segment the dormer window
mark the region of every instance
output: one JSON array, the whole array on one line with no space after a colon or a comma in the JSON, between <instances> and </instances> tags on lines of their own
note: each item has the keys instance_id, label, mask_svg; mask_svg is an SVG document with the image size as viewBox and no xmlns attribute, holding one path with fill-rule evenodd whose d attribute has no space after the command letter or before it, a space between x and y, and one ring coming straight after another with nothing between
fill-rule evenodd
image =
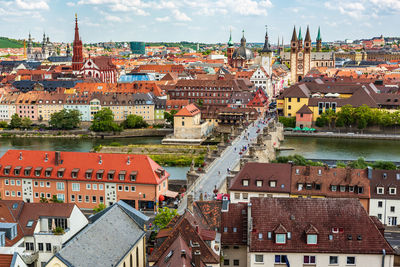
<instances>
[{"instance_id":1,"label":"dormer window","mask_svg":"<svg viewBox=\"0 0 400 267\"><path fill-rule=\"evenodd\" d=\"M263 181L261 180L257 180L256 183L257 188L258 187L262 187L263 183Z\"/></svg>"},{"instance_id":2,"label":"dormer window","mask_svg":"<svg viewBox=\"0 0 400 267\"><path fill-rule=\"evenodd\" d=\"M349 186L349 192L354 192L354 186Z\"/></svg>"},{"instance_id":3,"label":"dormer window","mask_svg":"<svg viewBox=\"0 0 400 267\"><path fill-rule=\"evenodd\" d=\"M104 170L98 170L96 174L96 178L98 179L102 179L103 178Z\"/></svg>"},{"instance_id":4,"label":"dormer window","mask_svg":"<svg viewBox=\"0 0 400 267\"><path fill-rule=\"evenodd\" d=\"M317 243L317 234L307 234L307 244L310 245L316 245Z\"/></svg>"},{"instance_id":5,"label":"dormer window","mask_svg":"<svg viewBox=\"0 0 400 267\"><path fill-rule=\"evenodd\" d=\"M16 166L18 167L15 167L14 171L14 175L20 175L20 171L22 167L20 166Z\"/></svg>"},{"instance_id":6,"label":"dormer window","mask_svg":"<svg viewBox=\"0 0 400 267\"><path fill-rule=\"evenodd\" d=\"M303 184L302 183L298 183L297 186L297 190L300 191L303 189Z\"/></svg>"},{"instance_id":7,"label":"dormer window","mask_svg":"<svg viewBox=\"0 0 400 267\"><path fill-rule=\"evenodd\" d=\"M3 172L5 175L9 175L10 174L11 166L6 166L3 171Z\"/></svg>"},{"instance_id":8,"label":"dormer window","mask_svg":"<svg viewBox=\"0 0 400 267\"><path fill-rule=\"evenodd\" d=\"M387 173L383 173L383 179L386 179L387 177Z\"/></svg>"},{"instance_id":9,"label":"dormer window","mask_svg":"<svg viewBox=\"0 0 400 267\"><path fill-rule=\"evenodd\" d=\"M34 173L36 177L39 177L41 174L42 167L39 167L35 168L35 169Z\"/></svg>"},{"instance_id":10,"label":"dormer window","mask_svg":"<svg viewBox=\"0 0 400 267\"><path fill-rule=\"evenodd\" d=\"M126 171L120 171L119 174L119 180L125 180Z\"/></svg>"},{"instance_id":11,"label":"dormer window","mask_svg":"<svg viewBox=\"0 0 400 267\"><path fill-rule=\"evenodd\" d=\"M71 177L73 178L77 178L79 170L80 169L76 168L72 170L71 173Z\"/></svg>"},{"instance_id":12,"label":"dormer window","mask_svg":"<svg viewBox=\"0 0 400 267\"><path fill-rule=\"evenodd\" d=\"M306 189L309 190L313 189L312 188L312 184L311 183L307 183L306 185Z\"/></svg>"},{"instance_id":13,"label":"dormer window","mask_svg":"<svg viewBox=\"0 0 400 267\"><path fill-rule=\"evenodd\" d=\"M24 174L25 176L29 176L31 172L32 168L33 167L26 167L24 170Z\"/></svg>"},{"instance_id":14,"label":"dormer window","mask_svg":"<svg viewBox=\"0 0 400 267\"><path fill-rule=\"evenodd\" d=\"M318 175L322 175L322 170L320 169L318 169Z\"/></svg>"},{"instance_id":15,"label":"dormer window","mask_svg":"<svg viewBox=\"0 0 400 267\"><path fill-rule=\"evenodd\" d=\"M296 174L300 174L300 170L298 169L296 169L295 172Z\"/></svg>"},{"instance_id":16,"label":"dormer window","mask_svg":"<svg viewBox=\"0 0 400 267\"><path fill-rule=\"evenodd\" d=\"M274 188L275 187L276 187L277 182L278 181L273 180L269 181L269 186Z\"/></svg>"},{"instance_id":17,"label":"dormer window","mask_svg":"<svg viewBox=\"0 0 400 267\"><path fill-rule=\"evenodd\" d=\"M50 167L49 169L48 167L45 171L45 175L46 177L50 177L51 176L52 168Z\"/></svg>"},{"instance_id":18,"label":"dormer window","mask_svg":"<svg viewBox=\"0 0 400 267\"><path fill-rule=\"evenodd\" d=\"M277 234L275 235L276 239L275 241L276 243L277 244L285 244L286 242L286 234Z\"/></svg>"},{"instance_id":19,"label":"dormer window","mask_svg":"<svg viewBox=\"0 0 400 267\"><path fill-rule=\"evenodd\" d=\"M362 187L358 187L358 193L360 194L364 193L364 188Z\"/></svg>"},{"instance_id":20,"label":"dormer window","mask_svg":"<svg viewBox=\"0 0 400 267\"><path fill-rule=\"evenodd\" d=\"M132 171L130 174L130 180L132 181L136 181L137 173L137 171Z\"/></svg>"},{"instance_id":21,"label":"dormer window","mask_svg":"<svg viewBox=\"0 0 400 267\"><path fill-rule=\"evenodd\" d=\"M392 187L390 187L389 190L389 194L391 195L395 195L396 193L396 188Z\"/></svg>"},{"instance_id":22,"label":"dormer window","mask_svg":"<svg viewBox=\"0 0 400 267\"><path fill-rule=\"evenodd\" d=\"M249 184L249 180L245 179L247 180L242 180L242 185L244 186L248 186Z\"/></svg>"},{"instance_id":23,"label":"dormer window","mask_svg":"<svg viewBox=\"0 0 400 267\"><path fill-rule=\"evenodd\" d=\"M377 187L377 194L384 194L384 187Z\"/></svg>"},{"instance_id":24,"label":"dormer window","mask_svg":"<svg viewBox=\"0 0 400 267\"><path fill-rule=\"evenodd\" d=\"M335 185L331 185L331 191L336 192L337 190L337 186Z\"/></svg>"},{"instance_id":25,"label":"dormer window","mask_svg":"<svg viewBox=\"0 0 400 267\"><path fill-rule=\"evenodd\" d=\"M263 239L263 234L261 233L258 234L258 239L261 240Z\"/></svg>"},{"instance_id":26,"label":"dormer window","mask_svg":"<svg viewBox=\"0 0 400 267\"><path fill-rule=\"evenodd\" d=\"M342 186L341 184L340 188L340 192L345 192L346 190L346 186Z\"/></svg>"},{"instance_id":27,"label":"dormer window","mask_svg":"<svg viewBox=\"0 0 400 267\"><path fill-rule=\"evenodd\" d=\"M85 178L87 179L91 179L93 171L93 169L90 169L86 171L85 174Z\"/></svg>"},{"instance_id":28,"label":"dormer window","mask_svg":"<svg viewBox=\"0 0 400 267\"><path fill-rule=\"evenodd\" d=\"M65 170L65 168L60 168L57 172L57 176L58 178L62 178L64 174Z\"/></svg>"},{"instance_id":29,"label":"dormer window","mask_svg":"<svg viewBox=\"0 0 400 267\"><path fill-rule=\"evenodd\" d=\"M315 184L315 190L321 190L321 185L319 184Z\"/></svg>"},{"instance_id":30,"label":"dormer window","mask_svg":"<svg viewBox=\"0 0 400 267\"><path fill-rule=\"evenodd\" d=\"M115 170L110 170L107 175L108 180L113 180L114 178Z\"/></svg>"}]
</instances>

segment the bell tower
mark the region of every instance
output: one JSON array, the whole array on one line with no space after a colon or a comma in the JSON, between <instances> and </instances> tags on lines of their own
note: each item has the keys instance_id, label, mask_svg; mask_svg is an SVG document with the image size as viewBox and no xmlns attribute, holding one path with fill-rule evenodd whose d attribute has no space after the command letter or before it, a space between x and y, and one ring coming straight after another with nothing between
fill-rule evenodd
<instances>
[{"instance_id":1,"label":"bell tower","mask_svg":"<svg viewBox=\"0 0 400 267\"><path fill-rule=\"evenodd\" d=\"M317 52L321 52L322 50L322 41L320 31L320 26L318 29L318 34L316 40L316 50Z\"/></svg>"},{"instance_id":2,"label":"bell tower","mask_svg":"<svg viewBox=\"0 0 400 267\"><path fill-rule=\"evenodd\" d=\"M261 64L267 72L267 73L271 78L272 70L272 52L271 47L269 43L269 39L267 26L266 25L266 30L264 47L263 48L260 53L261 57Z\"/></svg>"},{"instance_id":3,"label":"bell tower","mask_svg":"<svg viewBox=\"0 0 400 267\"><path fill-rule=\"evenodd\" d=\"M82 42L79 36L79 32L78 23L77 14L75 14L75 33L73 45L73 51L72 64L72 68L74 72L78 72L83 66L83 59L82 46Z\"/></svg>"},{"instance_id":4,"label":"bell tower","mask_svg":"<svg viewBox=\"0 0 400 267\"><path fill-rule=\"evenodd\" d=\"M304 46L304 66L303 75L305 75L310 71L311 67L311 55L312 43L309 30L309 26L307 26L306 37L305 35Z\"/></svg>"},{"instance_id":5,"label":"bell tower","mask_svg":"<svg viewBox=\"0 0 400 267\"><path fill-rule=\"evenodd\" d=\"M291 41L290 60L291 80L292 83L296 83L297 81L297 56L299 49L299 44L298 40L295 25L294 27Z\"/></svg>"},{"instance_id":6,"label":"bell tower","mask_svg":"<svg viewBox=\"0 0 400 267\"><path fill-rule=\"evenodd\" d=\"M233 66L232 57L233 57L234 49L234 44L232 40L232 36L231 31L230 29L230 35L228 43L227 52L228 65Z\"/></svg>"}]
</instances>

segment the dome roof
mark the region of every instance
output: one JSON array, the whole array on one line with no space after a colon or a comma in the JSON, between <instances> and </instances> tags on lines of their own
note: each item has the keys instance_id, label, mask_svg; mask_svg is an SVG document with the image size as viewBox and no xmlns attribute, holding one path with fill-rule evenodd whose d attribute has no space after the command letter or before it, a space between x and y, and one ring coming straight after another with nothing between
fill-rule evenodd
<instances>
[{"instance_id":1,"label":"dome roof","mask_svg":"<svg viewBox=\"0 0 400 267\"><path fill-rule=\"evenodd\" d=\"M233 54L232 58L241 58L247 60L253 59L254 57L254 56L253 52L249 49L243 46L241 46L235 50Z\"/></svg>"}]
</instances>

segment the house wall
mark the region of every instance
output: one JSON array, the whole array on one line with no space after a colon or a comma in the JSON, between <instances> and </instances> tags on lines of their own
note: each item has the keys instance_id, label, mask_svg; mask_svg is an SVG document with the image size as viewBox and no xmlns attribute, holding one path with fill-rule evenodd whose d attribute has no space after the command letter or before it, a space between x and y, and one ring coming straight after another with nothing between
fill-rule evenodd
<instances>
[{"instance_id":1,"label":"house wall","mask_svg":"<svg viewBox=\"0 0 400 267\"><path fill-rule=\"evenodd\" d=\"M296 127L300 127L300 125L303 125L303 127L308 127L310 128L312 124L312 120L313 114L303 114L302 113L303 117L301 117L301 114L297 113L296 116Z\"/></svg>"},{"instance_id":2,"label":"house wall","mask_svg":"<svg viewBox=\"0 0 400 267\"><path fill-rule=\"evenodd\" d=\"M393 225L392 220L391 218L389 221L389 217L395 217L397 222L396 225L400 225L400 200L396 199L370 199L369 211L369 215L378 217L383 224L388 225ZM379 207L379 202L381 202L383 207ZM394 212L391 211L391 207L394 207Z\"/></svg>"},{"instance_id":3,"label":"house wall","mask_svg":"<svg viewBox=\"0 0 400 267\"><path fill-rule=\"evenodd\" d=\"M327 266L344 267L348 266L359 267L373 266L380 267L392 267L394 262L394 255L385 255L385 264L386 265L382 266L382 254L342 254L328 253L325 254L319 253L256 253L248 253L248 257L249 267L283 267L287 264L275 264L275 255L286 255L289 261L291 267L301 267L308 266L312 267ZM305 255L316 256L316 264L303 264L304 257ZM329 265L329 256L338 256L338 265ZM260 254L264 255L264 263L255 263L255 255ZM347 256L355 256L355 265L347 265Z\"/></svg>"},{"instance_id":4,"label":"house wall","mask_svg":"<svg viewBox=\"0 0 400 267\"><path fill-rule=\"evenodd\" d=\"M262 192L256 192L236 191L230 191L230 202L233 203L245 202L248 203L252 197L289 197L289 193L282 193ZM244 194L248 194L248 198L246 199L244 198ZM240 197L238 198L237 199L237 194L240 194Z\"/></svg>"},{"instance_id":5,"label":"house wall","mask_svg":"<svg viewBox=\"0 0 400 267\"><path fill-rule=\"evenodd\" d=\"M223 260L221 262L221 266L224 267L232 267L236 266L243 267L247 267L247 246L234 246L228 245L230 246L223 246L222 251ZM234 265L234 260L239 260L239 265ZM229 264L225 264L225 260L229 260Z\"/></svg>"},{"instance_id":6,"label":"house wall","mask_svg":"<svg viewBox=\"0 0 400 267\"><path fill-rule=\"evenodd\" d=\"M143 236L143 238L138 242L137 243L125 257L116 267L144 267L146 266L146 259L145 240L145 236Z\"/></svg>"},{"instance_id":7,"label":"house wall","mask_svg":"<svg viewBox=\"0 0 400 267\"><path fill-rule=\"evenodd\" d=\"M305 104L308 105L308 98L298 98L293 97L289 98L285 98L284 105L284 116L294 117L299 109Z\"/></svg>"},{"instance_id":8,"label":"house wall","mask_svg":"<svg viewBox=\"0 0 400 267\"><path fill-rule=\"evenodd\" d=\"M78 110L81 114L81 120L84 121L91 121L90 106L88 103L87 105L77 104L75 105L71 103L72 104L67 104L63 106L64 109L69 110Z\"/></svg>"}]
</instances>

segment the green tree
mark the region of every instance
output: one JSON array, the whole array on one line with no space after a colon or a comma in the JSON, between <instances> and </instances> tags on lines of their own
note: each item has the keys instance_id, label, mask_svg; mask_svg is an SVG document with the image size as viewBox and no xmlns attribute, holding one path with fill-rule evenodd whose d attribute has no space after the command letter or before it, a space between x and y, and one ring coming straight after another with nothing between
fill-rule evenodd
<instances>
[{"instance_id":1,"label":"green tree","mask_svg":"<svg viewBox=\"0 0 400 267\"><path fill-rule=\"evenodd\" d=\"M278 120L285 126L283 127L294 128L296 125L296 118L294 117L286 117L280 116Z\"/></svg>"},{"instance_id":2,"label":"green tree","mask_svg":"<svg viewBox=\"0 0 400 267\"><path fill-rule=\"evenodd\" d=\"M106 208L105 204L101 203L93 209L94 214L95 214L105 209Z\"/></svg>"},{"instance_id":3,"label":"green tree","mask_svg":"<svg viewBox=\"0 0 400 267\"><path fill-rule=\"evenodd\" d=\"M175 110L171 110L170 112L164 112L164 117L166 121L166 122L170 123L173 127L174 123L174 115L179 111Z\"/></svg>"},{"instance_id":4,"label":"green tree","mask_svg":"<svg viewBox=\"0 0 400 267\"><path fill-rule=\"evenodd\" d=\"M57 203L64 203L64 201L58 199L56 195L52 195L52 199L51 197L50 202Z\"/></svg>"},{"instance_id":5,"label":"green tree","mask_svg":"<svg viewBox=\"0 0 400 267\"><path fill-rule=\"evenodd\" d=\"M97 132L118 132L122 130L121 126L114 122L114 116L112 112L109 108L103 108L94 115L94 117L91 127L90 125L90 130Z\"/></svg>"},{"instance_id":6,"label":"green tree","mask_svg":"<svg viewBox=\"0 0 400 267\"><path fill-rule=\"evenodd\" d=\"M123 121L122 126L127 129L129 129L144 128L148 126L148 125L144 120L142 116L135 115L131 114L132 115L128 115L125 121Z\"/></svg>"},{"instance_id":7,"label":"green tree","mask_svg":"<svg viewBox=\"0 0 400 267\"><path fill-rule=\"evenodd\" d=\"M51 114L51 117L49 121L49 125L54 129L65 130L71 130L79 127L81 120L81 113L77 110L70 110L62 109L61 111Z\"/></svg>"},{"instance_id":8,"label":"green tree","mask_svg":"<svg viewBox=\"0 0 400 267\"><path fill-rule=\"evenodd\" d=\"M178 215L177 211L174 209L170 209L166 207L162 208L159 208L158 211L157 215L155 216L154 223L158 228L160 230L166 227L168 224L172 219L174 217Z\"/></svg>"},{"instance_id":9,"label":"green tree","mask_svg":"<svg viewBox=\"0 0 400 267\"><path fill-rule=\"evenodd\" d=\"M21 128L22 122L22 120L17 113L16 113L12 115L11 120L9 124L9 128L13 129L17 128Z\"/></svg>"},{"instance_id":10,"label":"green tree","mask_svg":"<svg viewBox=\"0 0 400 267\"><path fill-rule=\"evenodd\" d=\"M347 105L343 106L338 114L338 116L337 120L339 120L339 124L341 124L348 127L353 125L355 121L354 112L354 108L350 105Z\"/></svg>"},{"instance_id":11,"label":"green tree","mask_svg":"<svg viewBox=\"0 0 400 267\"><path fill-rule=\"evenodd\" d=\"M355 169L363 169L367 168L368 164L366 163L364 158L362 157L361 157L356 160L349 163L348 162L348 167Z\"/></svg>"},{"instance_id":12,"label":"green tree","mask_svg":"<svg viewBox=\"0 0 400 267\"><path fill-rule=\"evenodd\" d=\"M5 121L0 121L0 128L7 128L8 127L8 123Z\"/></svg>"},{"instance_id":13,"label":"green tree","mask_svg":"<svg viewBox=\"0 0 400 267\"><path fill-rule=\"evenodd\" d=\"M396 165L392 162L382 161L377 161L373 163L372 166L374 169L389 170L395 170L397 169Z\"/></svg>"},{"instance_id":14,"label":"green tree","mask_svg":"<svg viewBox=\"0 0 400 267\"><path fill-rule=\"evenodd\" d=\"M346 168L346 164L340 161L339 160L336 164L336 167L339 168Z\"/></svg>"},{"instance_id":15,"label":"green tree","mask_svg":"<svg viewBox=\"0 0 400 267\"><path fill-rule=\"evenodd\" d=\"M21 128L25 129L29 129L31 128L32 122L30 118L26 117L25 116L22 120L21 124Z\"/></svg>"}]
</instances>

